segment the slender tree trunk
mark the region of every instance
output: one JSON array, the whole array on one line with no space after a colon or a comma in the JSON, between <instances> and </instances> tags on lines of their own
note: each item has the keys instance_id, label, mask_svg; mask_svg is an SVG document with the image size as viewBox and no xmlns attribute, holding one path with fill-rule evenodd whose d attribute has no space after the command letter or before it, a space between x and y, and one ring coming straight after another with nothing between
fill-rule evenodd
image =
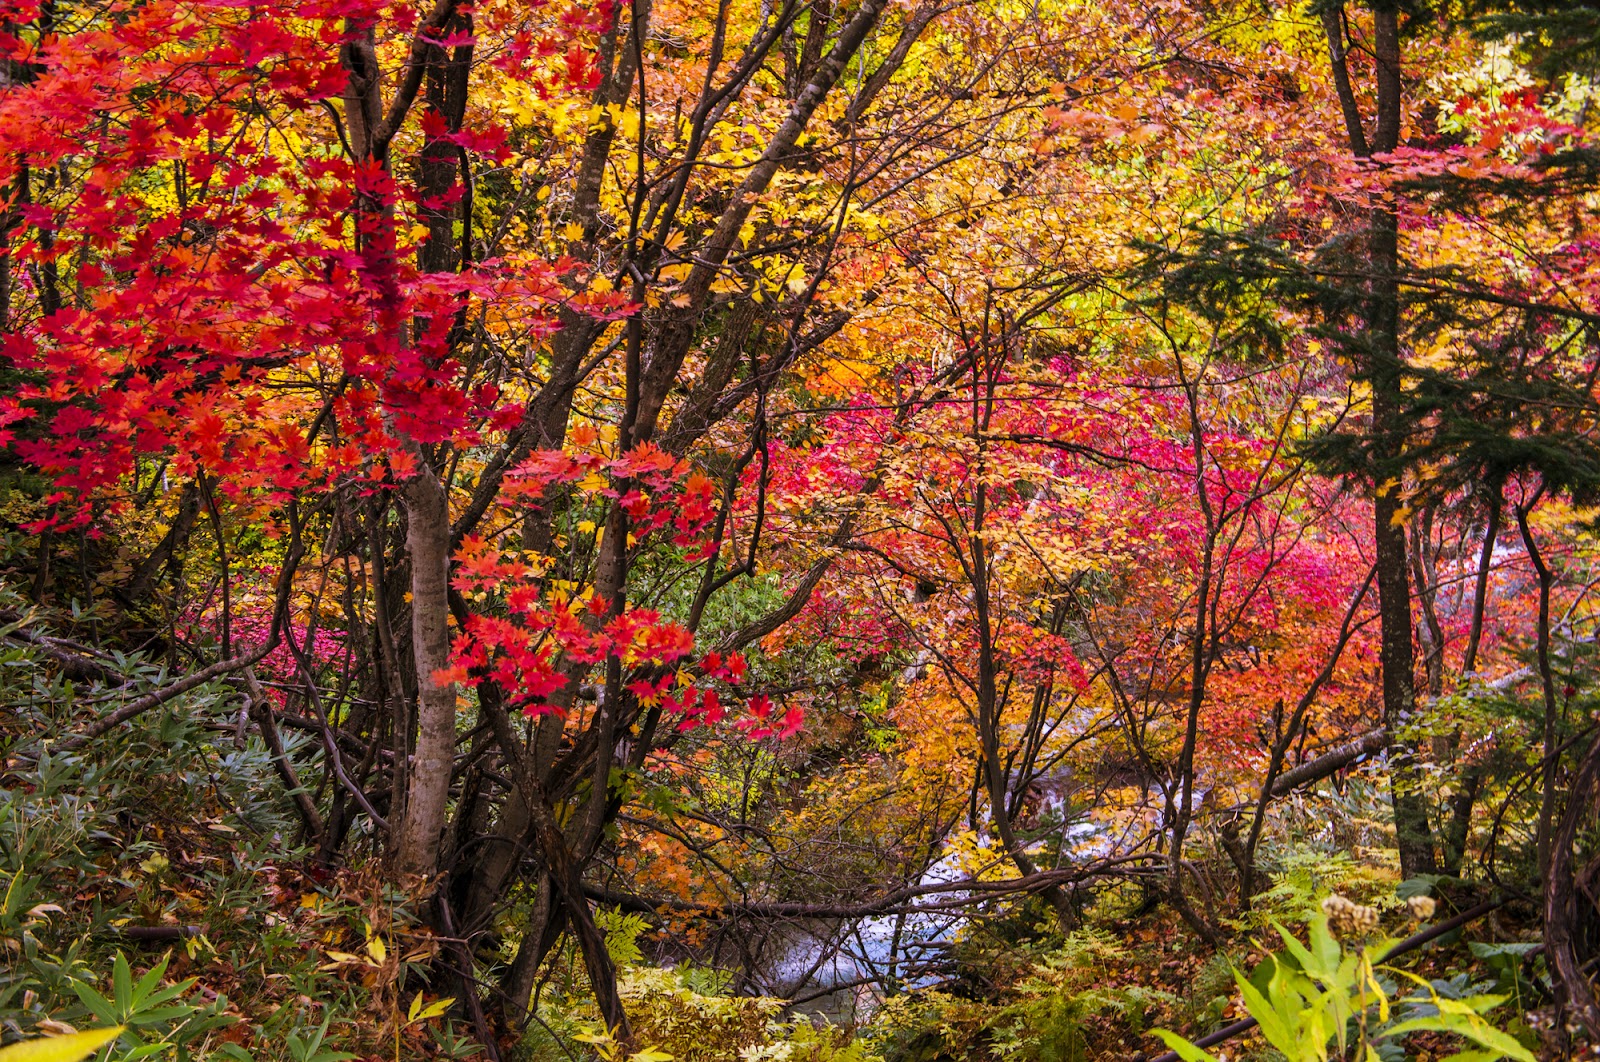
<instances>
[{"instance_id":1,"label":"slender tree trunk","mask_svg":"<svg viewBox=\"0 0 1600 1062\"><path fill-rule=\"evenodd\" d=\"M1591 828L1594 815L1594 787L1600 779L1600 737L1590 745L1567 793L1567 806L1547 848L1550 860L1544 864L1544 943L1549 964L1554 975L1557 1009L1556 1034L1568 1039L1565 1029L1579 1025L1592 1040L1600 1041L1600 1007L1580 956L1576 938L1580 899L1573 850L1581 831Z\"/></svg>"},{"instance_id":2,"label":"slender tree trunk","mask_svg":"<svg viewBox=\"0 0 1600 1062\"><path fill-rule=\"evenodd\" d=\"M1391 791L1402 876L1409 877L1436 870L1430 823L1412 746L1395 735L1412 720L1416 707L1411 599L1404 516L1398 482L1377 482L1373 505L1376 562L1379 599L1384 726L1392 733L1389 750ZM1367 375L1372 387L1372 426L1380 469L1397 468L1404 428L1401 422L1402 376L1398 344L1398 247L1397 218L1393 209L1379 208L1372 224L1372 267L1376 275L1371 328L1372 357Z\"/></svg>"},{"instance_id":3,"label":"slender tree trunk","mask_svg":"<svg viewBox=\"0 0 1600 1062\"><path fill-rule=\"evenodd\" d=\"M532 1012L532 999L539 969L565 928L565 911L556 898L554 889L547 881L539 887L532 912L523 928L524 932L513 961L502 977L500 984L505 997L505 1022L511 1029L520 1031L527 1023Z\"/></svg>"},{"instance_id":4,"label":"slender tree trunk","mask_svg":"<svg viewBox=\"0 0 1600 1062\"><path fill-rule=\"evenodd\" d=\"M1450 798L1451 814L1447 824L1443 841L1443 862L1440 869L1447 875L1458 876L1465 860L1471 829L1472 812L1484 780L1484 771L1476 765L1469 765L1463 772L1458 782L1458 789Z\"/></svg>"},{"instance_id":5,"label":"slender tree trunk","mask_svg":"<svg viewBox=\"0 0 1600 1062\"><path fill-rule=\"evenodd\" d=\"M1370 153L1363 127L1362 117L1349 77L1343 22L1343 3L1330 3L1323 6L1321 16L1329 49L1331 71L1352 153L1359 157L1365 157Z\"/></svg>"},{"instance_id":6,"label":"slender tree trunk","mask_svg":"<svg viewBox=\"0 0 1600 1062\"><path fill-rule=\"evenodd\" d=\"M1551 833L1555 806L1559 796L1556 790L1559 773L1558 710L1553 671L1550 655L1550 601L1553 576L1538 547L1528 521L1531 503L1514 506L1516 520L1527 554L1535 569L1538 581L1538 612L1536 626L1536 661L1541 683L1543 717L1542 726L1542 794L1536 832L1537 865L1541 868L1551 868Z\"/></svg>"},{"instance_id":7,"label":"slender tree trunk","mask_svg":"<svg viewBox=\"0 0 1600 1062\"><path fill-rule=\"evenodd\" d=\"M1374 448L1379 469L1394 469L1403 443L1401 358L1399 346L1398 221L1393 207L1378 206L1370 214L1368 262L1373 277L1368 300L1368 346L1357 368L1371 386ZM1394 471L1379 471L1375 477L1374 521L1379 599L1384 726L1393 732L1405 723L1415 710L1414 659L1408 563L1399 482L1384 482ZM1373 7L1377 122L1371 140L1367 138L1348 73L1341 7L1331 5L1323 14L1333 76L1352 153L1358 157L1393 151L1398 143L1401 115L1400 49L1397 8L1385 2ZM1412 750L1401 741L1390 742L1391 790L1402 873L1408 876L1434 870L1433 841Z\"/></svg>"},{"instance_id":8,"label":"slender tree trunk","mask_svg":"<svg viewBox=\"0 0 1600 1062\"><path fill-rule=\"evenodd\" d=\"M450 527L445 491L435 474L423 463L417 474L405 483L402 494L407 513L407 550L411 566L412 647L417 679L417 733L409 767L406 805L395 838L396 867L403 873L431 875L437 873L440 844L446 825L456 729L456 685L436 682L434 674L448 667L450 646L448 593L449 587Z\"/></svg>"},{"instance_id":9,"label":"slender tree trunk","mask_svg":"<svg viewBox=\"0 0 1600 1062\"><path fill-rule=\"evenodd\" d=\"M1422 671L1425 679L1424 688L1430 699L1443 694L1446 639L1437 611L1437 555L1433 548L1434 504L1430 501L1415 519L1409 546L1413 584L1422 622L1416 628L1422 656Z\"/></svg>"},{"instance_id":10,"label":"slender tree trunk","mask_svg":"<svg viewBox=\"0 0 1600 1062\"><path fill-rule=\"evenodd\" d=\"M1475 579L1473 606L1468 642L1464 655L1462 669L1466 673L1472 673L1476 667L1485 617L1489 581L1503 506L1503 482L1497 478L1489 483L1486 526Z\"/></svg>"},{"instance_id":11,"label":"slender tree trunk","mask_svg":"<svg viewBox=\"0 0 1600 1062\"><path fill-rule=\"evenodd\" d=\"M401 496L407 512L407 552L411 570L412 646L418 691L416 737L408 773L407 798L394 843L398 870L431 877L439 872L441 845L447 826L456 729L456 685L436 681L435 675L449 667L449 570L452 539L447 487L419 447L414 449L418 473L404 484ZM455 211L437 205L453 187L457 172L455 146L436 138L425 144L418 162L418 183L429 233L418 249L419 267L430 273L457 269L466 258L453 237ZM471 45L458 46L451 53L436 45L428 45L424 92L428 107L442 119L448 132L459 131L465 112ZM471 21L459 15L447 24L453 32L470 33ZM471 217L462 219L466 236L460 248L469 244Z\"/></svg>"},{"instance_id":12,"label":"slender tree trunk","mask_svg":"<svg viewBox=\"0 0 1600 1062\"><path fill-rule=\"evenodd\" d=\"M1399 258L1397 213L1392 205L1380 205L1371 212L1368 255L1372 278L1368 303L1368 349L1361 370L1372 390L1371 428L1376 466L1373 512L1379 601L1384 725L1394 734L1412 719L1416 704L1410 585L1399 467L1404 445L1403 400L1403 367L1399 339ZM1412 747L1395 737L1389 747L1391 792L1402 875L1434 872L1436 865L1430 824ZM1383 2L1373 8L1377 123L1369 147L1383 154L1397 148L1401 119L1400 48L1397 7ZM1363 139L1358 122L1347 131L1353 152L1360 156Z\"/></svg>"},{"instance_id":13,"label":"slender tree trunk","mask_svg":"<svg viewBox=\"0 0 1600 1062\"><path fill-rule=\"evenodd\" d=\"M617 989L616 969L607 949L604 936L595 923L582 882L582 861L570 851L551 807L543 794L535 794L532 801L533 823L548 870L548 883L560 897L569 926L576 937L596 1002L609 1032L614 1040L626 1046L632 1039L631 1028Z\"/></svg>"},{"instance_id":14,"label":"slender tree trunk","mask_svg":"<svg viewBox=\"0 0 1600 1062\"><path fill-rule=\"evenodd\" d=\"M1038 870L1015 831L1010 812L1009 774L1000 759L999 744L1004 707L997 683L996 623L991 592L992 567L986 536L988 498L985 438L992 417L997 367L988 365L984 357L990 340L986 316L983 348L973 356L971 428L977 457L970 533L966 540L967 556L961 560L971 583L978 642L976 709L982 760L980 771L989 800L991 824L1020 874L1032 875ZM1056 884L1042 891L1065 931L1076 925L1076 915L1066 891Z\"/></svg>"},{"instance_id":15,"label":"slender tree trunk","mask_svg":"<svg viewBox=\"0 0 1600 1062\"><path fill-rule=\"evenodd\" d=\"M1497 478L1489 483L1486 526L1477 566L1470 628L1462 666L1463 677L1470 677L1476 670L1485 617L1489 580L1503 506L1503 483ZM1459 874L1465 859L1470 832L1472 812L1486 773L1480 765L1469 763L1462 771L1455 791L1450 798L1450 817L1445 828L1442 871L1453 876ZM1452 754L1458 752L1459 738L1458 733L1452 743Z\"/></svg>"},{"instance_id":16,"label":"slender tree trunk","mask_svg":"<svg viewBox=\"0 0 1600 1062\"><path fill-rule=\"evenodd\" d=\"M416 684L416 725L411 757L395 763L396 774L405 776L405 799L391 836L396 869L404 874L431 876L438 874L441 844L447 824L456 717L455 684L438 682L435 676L449 664L449 565L451 537L447 490L421 446L408 446L416 468L400 489L407 522L406 554L410 566L413 670ZM458 19L452 2L435 9L436 26L417 32L406 74L386 107L373 21L350 18L339 58L347 74L343 112L350 150L358 160L390 167L390 142L414 102L423 77L427 79L429 104L457 129L464 106L470 49L457 47L453 61L440 47L429 42L429 33L442 33ZM400 306L393 234L393 205L362 193L356 198L365 222L356 231L378 289L377 327L389 333L384 339L402 347L410 344L412 322L392 311ZM448 160L435 143L420 162L423 184L449 186ZM448 268L455 256L449 240L424 240L422 266ZM397 747L409 736L410 725L396 729Z\"/></svg>"},{"instance_id":17,"label":"slender tree trunk","mask_svg":"<svg viewBox=\"0 0 1600 1062\"><path fill-rule=\"evenodd\" d=\"M1200 413L1200 381L1189 377L1182 351L1174 349L1174 365L1184 389L1190 436L1190 458L1194 464L1191 485L1205 525L1194 605L1194 629L1191 636L1189 667L1189 693L1185 707L1184 738L1177 765L1177 776L1167 790L1166 811L1171 831L1171 847L1168 854L1168 898L1183 919L1213 947L1222 944L1217 930L1190 905L1183 886L1183 852L1194 809L1195 757L1198 744L1200 714L1204 705L1209 673L1216 658L1216 604L1224 565L1219 567L1217 549L1226 515L1226 505L1221 515L1214 503L1204 474L1207 456L1206 427Z\"/></svg>"},{"instance_id":18,"label":"slender tree trunk","mask_svg":"<svg viewBox=\"0 0 1600 1062\"><path fill-rule=\"evenodd\" d=\"M1184 717L1184 740L1179 756L1178 775L1174 782L1177 796L1168 798L1171 832L1171 846L1168 856L1168 890L1170 899L1180 916L1212 946L1222 943L1216 931L1189 903L1183 885L1183 851L1194 810L1195 754L1197 749L1199 723L1214 647L1209 623L1215 590L1216 523L1203 480L1203 449L1197 417L1194 417L1196 475L1197 489L1208 526L1202 549L1200 577L1196 590L1195 629L1190 649L1190 689ZM1191 388L1191 410L1196 399Z\"/></svg>"},{"instance_id":19,"label":"slender tree trunk","mask_svg":"<svg viewBox=\"0 0 1600 1062\"><path fill-rule=\"evenodd\" d=\"M300 815L308 842L314 843L322 838L324 823L309 793L301 782L286 752L272 715L272 705L252 670L246 669L243 675L246 686L248 711L271 755L273 764Z\"/></svg>"}]
</instances>

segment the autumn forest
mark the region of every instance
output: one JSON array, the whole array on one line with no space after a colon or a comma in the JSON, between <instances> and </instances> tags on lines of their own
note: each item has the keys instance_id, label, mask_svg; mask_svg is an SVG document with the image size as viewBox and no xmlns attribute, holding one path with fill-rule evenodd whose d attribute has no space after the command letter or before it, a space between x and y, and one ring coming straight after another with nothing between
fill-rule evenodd
<instances>
[{"instance_id":1,"label":"autumn forest","mask_svg":"<svg viewBox=\"0 0 1600 1062\"><path fill-rule=\"evenodd\" d=\"M1579 1059L1600 1051L1600 11L1564 0L0 0L0 1061L1067 1062Z\"/></svg>"}]
</instances>

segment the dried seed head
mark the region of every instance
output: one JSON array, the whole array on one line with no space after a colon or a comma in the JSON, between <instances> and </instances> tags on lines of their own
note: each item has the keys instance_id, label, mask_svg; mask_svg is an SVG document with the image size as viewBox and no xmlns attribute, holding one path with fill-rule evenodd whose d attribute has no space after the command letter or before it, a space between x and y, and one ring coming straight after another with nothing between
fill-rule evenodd
<instances>
[{"instance_id":1,"label":"dried seed head","mask_svg":"<svg viewBox=\"0 0 1600 1062\"><path fill-rule=\"evenodd\" d=\"M1436 910L1437 904L1431 896L1419 895L1407 899L1406 904L1410 916L1415 920L1421 922L1432 918Z\"/></svg>"},{"instance_id":2,"label":"dried seed head","mask_svg":"<svg viewBox=\"0 0 1600 1062\"><path fill-rule=\"evenodd\" d=\"M1330 930L1336 936L1344 938L1359 938L1367 935L1378 926L1379 912L1373 907L1357 904L1338 894L1332 894L1322 902L1322 909L1328 920Z\"/></svg>"}]
</instances>

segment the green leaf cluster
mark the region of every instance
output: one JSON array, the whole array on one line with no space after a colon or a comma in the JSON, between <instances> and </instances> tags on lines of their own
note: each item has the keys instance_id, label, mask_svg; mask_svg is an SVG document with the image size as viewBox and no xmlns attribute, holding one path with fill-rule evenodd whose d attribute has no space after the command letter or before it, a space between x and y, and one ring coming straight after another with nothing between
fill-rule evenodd
<instances>
[{"instance_id":1,"label":"green leaf cluster","mask_svg":"<svg viewBox=\"0 0 1600 1062\"><path fill-rule=\"evenodd\" d=\"M1335 938L1324 915L1311 920L1306 944L1279 924L1274 926L1284 942L1285 951L1268 957L1252 976L1235 970L1235 981L1250 1015L1257 1021L1262 1037L1289 1062L1327 1062L1331 1059L1355 1058L1363 1062L1384 1062L1391 1053L1384 1049L1415 1033L1453 1034L1469 1045L1446 1062L1495 1062L1500 1059L1535 1062L1530 1050L1485 1017L1506 1000L1504 995L1484 994L1455 998L1416 975L1374 962L1373 956L1387 953L1396 941L1382 938L1348 943ZM1218 1057L1167 1029L1156 1032L1184 1062L1218 1062ZM1415 982L1420 992L1401 1000L1392 982L1380 973ZM1396 1013L1401 1002L1407 1003L1408 1016Z\"/></svg>"}]
</instances>

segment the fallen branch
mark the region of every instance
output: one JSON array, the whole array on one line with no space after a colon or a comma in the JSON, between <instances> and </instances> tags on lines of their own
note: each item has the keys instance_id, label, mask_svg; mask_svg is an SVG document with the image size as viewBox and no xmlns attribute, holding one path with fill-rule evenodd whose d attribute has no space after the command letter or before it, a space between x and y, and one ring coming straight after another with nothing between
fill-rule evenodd
<instances>
[{"instance_id":1,"label":"fallen branch","mask_svg":"<svg viewBox=\"0 0 1600 1062\"><path fill-rule=\"evenodd\" d=\"M1271 794L1275 797L1282 797L1302 786L1311 784L1331 775L1362 757L1381 750L1389 744L1389 736L1386 730L1380 729L1366 734L1352 742L1336 747L1328 752L1282 774L1272 785Z\"/></svg>"},{"instance_id":2,"label":"fallen branch","mask_svg":"<svg viewBox=\"0 0 1600 1062\"><path fill-rule=\"evenodd\" d=\"M875 898L852 904L828 904L767 901L694 902L671 898L653 898L587 886L584 893L591 899L641 913L654 913L662 909L711 917L743 915L772 918L826 918L851 919L898 913L934 913L959 910L987 898L1031 894L1053 886L1085 884L1098 879L1140 873L1128 864L1157 859L1146 854L1101 862L1089 867L1048 871L995 881L966 880L925 885L909 885ZM919 898L942 895L952 898L930 903L912 903Z\"/></svg>"},{"instance_id":3,"label":"fallen branch","mask_svg":"<svg viewBox=\"0 0 1600 1062\"><path fill-rule=\"evenodd\" d=\"M5 632L5 638L28 645L57 665L69 678L79 681L97 681L112 685L121 685L127 677L114 667L110 658L76 642L32 631L20 625L28 621L28 616L8 611L0 611L0 623L18 625L16 629Z\"/></svg>"},{"instance_id":4,"label":"fallen branch","mask_svg":"<svg viewBox=\"0 0 1600 1062\"><path fill-rule=\"evenodd\" d=\"M70 735L55 745L56 751L69 751L78 749L124 723L180 695L222 677L252 666L267 656L275 644L270 640L264 647L248 655L217 662L169 685L130 702L83 730Z\"/></svg>"}]
</instances>

